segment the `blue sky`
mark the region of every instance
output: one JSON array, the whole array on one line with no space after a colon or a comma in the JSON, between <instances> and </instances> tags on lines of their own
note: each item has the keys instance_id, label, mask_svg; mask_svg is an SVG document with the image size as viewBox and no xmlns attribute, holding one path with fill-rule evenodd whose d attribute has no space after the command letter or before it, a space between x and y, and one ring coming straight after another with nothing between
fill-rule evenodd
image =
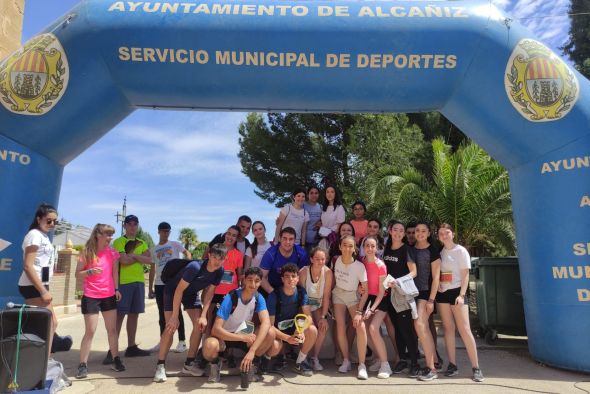
<instances>
[{"instance_id":1,"label":"blue sky","mask_svg":"<svg viewBox=\"0 0 590 394\"><path fill-rule=\"evenodd\" d=\"M268 234L272 234L278 209L254 195L255 185L242 174L238 157L238 124L245 119L246 113L230 113L182 112L138 110L126 119L81 155L65 167L59 206L60 216L73 223L93 227L96 222L115 224L115 213L121 210L123 197L127 195L127 212L137 215L143 228L155 237L157 224L161 221L168 221L173 227L173 238L178 237L175 231L184 226L196 229L200 240L209 241L212 236L232 225L240 214L248 214L255 220L262 220L267 224ZM570 0L493 0L496 5L512 14L513 18L528 27L557 53L567 39L569 20L566 15ZM54 20L68 11L79 0L26 0L23 34L23 42L35 35Z\"/></svg>"}]
</instances>

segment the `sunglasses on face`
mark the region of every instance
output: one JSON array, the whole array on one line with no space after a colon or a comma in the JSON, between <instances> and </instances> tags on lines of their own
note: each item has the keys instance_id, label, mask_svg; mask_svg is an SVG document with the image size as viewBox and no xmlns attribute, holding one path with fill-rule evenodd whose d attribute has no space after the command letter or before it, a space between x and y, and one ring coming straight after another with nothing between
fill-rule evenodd
<instances>
[{"instance_id":1,"label":"sunglasses on face","mask_svg":"<svg viewBox=\"0 0 590 394\"><path fill-rule=\"evenodd\" d=\"M49 225L58 225L59 223L57 219L46 219L46 224Z\"/></svg>"}]
</instances>

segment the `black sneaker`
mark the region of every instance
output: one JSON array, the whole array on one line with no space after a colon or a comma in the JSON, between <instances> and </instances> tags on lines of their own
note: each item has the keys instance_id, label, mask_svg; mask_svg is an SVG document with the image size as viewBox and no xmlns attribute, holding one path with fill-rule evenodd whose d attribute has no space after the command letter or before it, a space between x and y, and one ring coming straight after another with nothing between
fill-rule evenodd
<instances>
[{"instance_id":1,"label":"black sneaker","mask_svg":"<svg viewBox=\"0 0 590 394\"><path fill-rule=\"evenodd\" d=\"M236 368L237 366L235 358L233 355L228 355L226 358L227 363L227 367L230 368Z\"/></svg>"},{"instance_id":2,"label":"black sneaker","mask_svg":"<svg viewBox=\"0 0 590 394\"><path fill-rule=\"evenodd\" d=\"M82 379L87 377L88 375L88 371L87 364L85 363L80 363L78 367L78 370L76 376L77 379Z\"/></svg>"},{"instance_id":3,"label":"black sneaker","mask_svg":"<svg viewBox=\"0 0 590 394\"><path fill-rule=\"evenodd\" d=\"M135 345L128 347L125 352L125 357L141 357L150 356L151 353L149 351L141 349L136 345Z\"/></svg>"},{"instance_id":4,"label":"black sneaker","mask_svg":"<svg viewBox=\"0 0 590 394\"><path fill-rule=\"evenodd\" d=\"M260 356L260 361L259 366L257 370L258 375L262 375L270 371L270 364L271 358L268 358L264 356L262 356L261 358Z\"/></svg>"},{"instance_id":5,"label":"black sneaker","mask_svg":"<svg viewBox=\"0 0 590 394\"><path fill-rule=\"evenodd\" d=\"M120 358L118 356L114 358L114 362L111 368L115 371L117 372L121 372L126 370L126 369Z\"/></svg>"},{"instance_id":6,"label":"black sneaker","mask_svg":"<svg viewBox=\"0 0 590 394\"><path fill-rule=\"evenodd\" d=\"M400 374L408 368L408 363L404 360L400 360L400 361L396 363L393 369L393 373L396 374Z\"/></svg>"},{"instance_id":7,"label":"black sneaker","mask_svg":"<svg viewBox=\"0 0 590 394\"><path fill-rule=\"evenodd\" d=\"M273 371L281 371L286 368L287 363L283 355L280 355L275 358L272 368Z\"/></svg>"},{"instance_id":8,"label":"black sneaker","mask_svg":"<svg viewBox=\"0 0 590 394\"><path fill-rule=\"evenodd\" d=\"M445 372L444 371L444 376L448 377L452 377L458 375L458 369L456 365L452 363L449 362L448 366Z\"/></svg>"},{"instance_id":9,"label":"black sneaker","mask_svg":"<svg viewBox=\"0 0 590 394\"><path fill-rule=\"evenodd\" d=\"M102 364L105 365L109 365L113 363L113 359L110 350L107 353L106 357L103 359Z\"/></svg>"},{"instance_id":10,"label":"black sneaker","mask_svg":"<svg viewBox=\"0 0 590 394\"><path fill-rule=\"evenodd\" d=\"M436 370L432 369L428 369L427 372L425 369L424 372L422 375L418 376L418 380L423 381L431 381L438 378L438 376Z\"/></svg>"},{"instance_id":11,"label":"black sneaker","mask_svg":"<svg viewBox=\"0 0 590 394\"><path fill-rule=\"evenodd\" d=\"M439 359L440 360L436 362L435 361L434 366L437 372L441 372L443 369L443 361L440 357Z\"/></svg>"},{"instance_id":12,"label":"black sneaker","mask_svg":"<svg viewBox=\"0 0 590 394\"><path fill-rule=\"evenodd\" d=\"M419 377L422 373L423 372L422 369L419 364L413 364L415 365L411 365L408 372L410 378L415 378Z\"/></svg>"},{"instance_id":13,"label":"black sneaker","mask_svg":"<svg viewBox=\"0 0 590 394\"><path fill-rule=\"evenodd\" d=\"M472 380L476 382L482 382L484 381L484 377L480 368L472 368L473 373Z\"/></svg>"},{"instance_id":14,"label":"black sneaker","mask_svg":"<svg viewBox=\"0 0 590 394\"><path fill-rule=\"evenodd\" d=\"M293 371L301 375L309 377L313 376L313 371L311 367L308 363L306 359L304 361L300 363L296 363L293 367Z\"/></svg>"}]
</instances>

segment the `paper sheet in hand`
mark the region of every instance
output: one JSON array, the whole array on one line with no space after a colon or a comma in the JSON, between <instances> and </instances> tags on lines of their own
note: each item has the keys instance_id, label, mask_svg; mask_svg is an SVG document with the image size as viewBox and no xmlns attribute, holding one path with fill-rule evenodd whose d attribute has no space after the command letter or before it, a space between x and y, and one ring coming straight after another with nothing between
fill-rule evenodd
<instances>
[{"instance_id":1,"label":"paper sheet in hand","mask_svg":"<svg viewBox=\"0 0 590 394\"><path fill-rule=\"evenodd\" d=\"M237 334L250 334L254 332L255 328L254 323L249 321L245 321L240 324L240 325L235 332Z\"/></svg>"}]
</instances>

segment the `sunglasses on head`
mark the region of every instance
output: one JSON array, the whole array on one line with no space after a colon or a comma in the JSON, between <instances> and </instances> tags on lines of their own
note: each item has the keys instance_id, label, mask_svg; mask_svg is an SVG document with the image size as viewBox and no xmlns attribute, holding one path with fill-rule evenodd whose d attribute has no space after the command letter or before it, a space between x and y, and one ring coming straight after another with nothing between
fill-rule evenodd
<instances>
[{"instance_id":1,"label":"sunglasses on head","mask_svg":"<svg viewBox=\"0 0 590 394\"><path fill-rule=\"evenodd\" d=\"M51 225L51 224L58 225L59 223L58 219L46 219L46 224Z\"/></svg>"}]
</instances>

